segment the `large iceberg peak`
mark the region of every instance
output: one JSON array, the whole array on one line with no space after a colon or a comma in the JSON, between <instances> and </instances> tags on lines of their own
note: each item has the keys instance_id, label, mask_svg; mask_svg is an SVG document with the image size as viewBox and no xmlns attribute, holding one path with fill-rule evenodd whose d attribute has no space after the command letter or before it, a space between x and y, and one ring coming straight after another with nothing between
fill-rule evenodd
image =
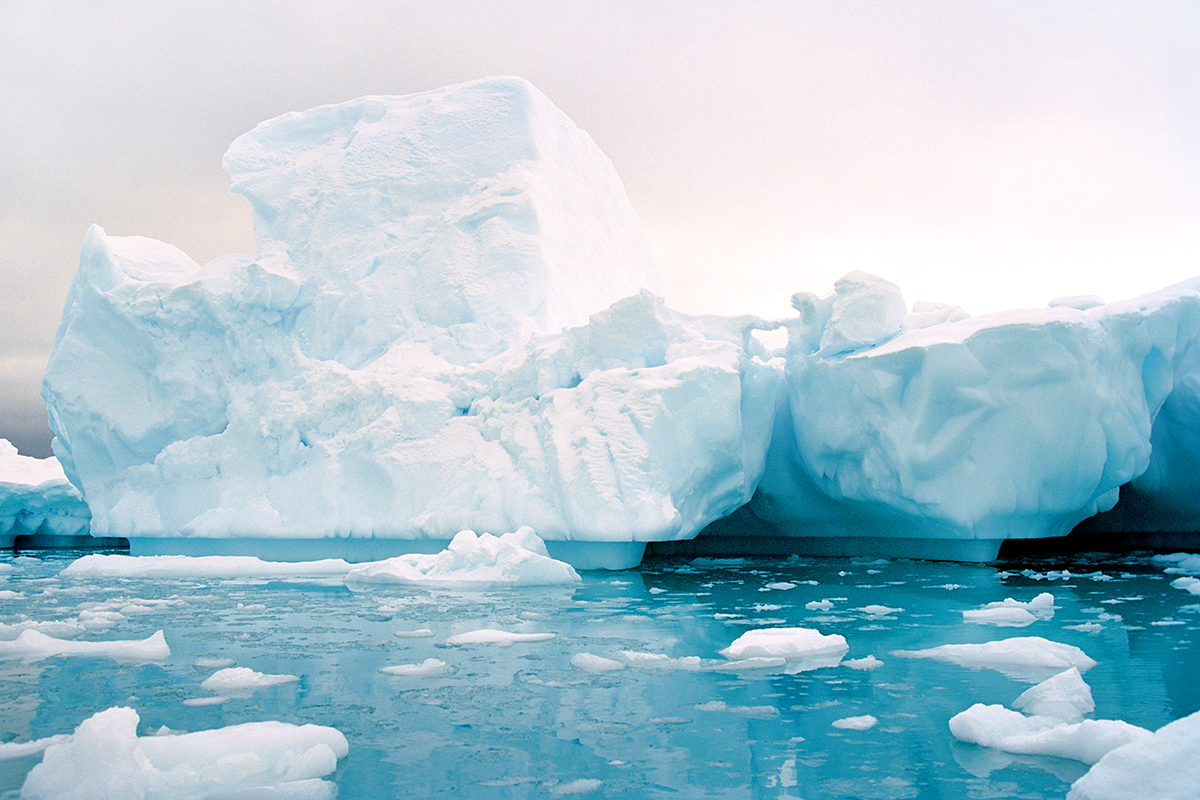
<instances>
[{"instance_id":1,"label":"large iceberg peak","mask_svg":"<svg viewBox=\"0 0 1200 800\"><path fill-rule=\"evenodd\" d=\"M251 201L260 253L284 254L316 291L317 299L299 312L296 326L311 333L305 340L305 353L356 367L376 357L399 338L428 343L451 362L468 363L495 355L536 333L550 333L585 322L590 314L644 288L665 295L666 283L612 165L592 139L526 80L500 76L402 97L371 96L270 119L234 141L223 159L236 191Z\"/></svg>"}]
</instances>

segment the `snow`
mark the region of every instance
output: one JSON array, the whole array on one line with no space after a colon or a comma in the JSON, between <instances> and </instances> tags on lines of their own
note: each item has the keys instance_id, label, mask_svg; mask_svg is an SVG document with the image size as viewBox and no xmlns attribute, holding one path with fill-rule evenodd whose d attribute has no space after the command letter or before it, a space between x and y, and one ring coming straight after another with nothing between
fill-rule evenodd
<instances>
[{"instance_id":1,"label":"snow","mask_svg":"<svg viewBox=\"0 0 1200 800\"><path fill-rule=\"evenodd\" d=\"M1047 671L1058 672L1074 667L1084 672L1097 664L1077 647L1048 640L1041 637L1016 637L978 644L949 644L921 650L896 650L891 653L896 657L930 659L968 667L994 669L1024 680L1032 678L1039 681Z\"/></svg>"},{"instance_id":2,"label":"snow","mask_svg":"<svg viewBox=\"0 0 1200 800\"><path fill-rule=\"evenodd\" d=\"M140 737L136 735L140 717L134 709L117 707L100 712L83 721L69 737L46 748L43 760L30 771L20 791L24 800L105 800L116 797L137 797L146 800L183 800L217 796L334 798L336 786L320 779L336 770L338 760L348 754L347 738L333 728L272 722L255 722L190 733Z\"/></svg>"},{"instance_id":3,"label":"snow","mask_svg":"<svg viewBox=\"0 0 1200 800\"><path fill-rule=\"evenodd\" d=\"M10 441L0 438L0 546L11 547L17 535L39 533L61 536L73 536L87 533L90 514L79 491L68 481L59 462L54 458L39 459L21 455Z\"/></svg>"},{"instance_id":4,"label":"snow","mask_svg":"<svg viewBox=\"0 0 1200 800\"><path fill-rule=\"evenodd\" d=\"M1197 788L1200 784L1200 711L1168 724L1145 737L1109 752L1072 785L1066 800L1140 800L1152 797L1158 800L1189 800L1196 797Z\"/></svg>"},{"instance_id":5,"label":"snow","mask_svg":"<svg viewBox=\"0 0 1200 800\"><path fill-rule=\"evenodd\" d=\"M527 526L498 537L486 533L478 536L472 531L460 531L444 550L434 555L409 554L351 569L344 578L348 584L410 584L466 587L503 585L516 586L569 585L579 583L581 579L570 565L550 557L542 540Z\"/></svg>"},{"instance_id":6,"label":"snow","mask_svg":"<svg viewBox=\"0 0 1200 800\"><path fill-rule=\"evenodd\" d=\"M31 628L22 631L14 640L0 641L0 659L20 659L28 661L38 661L59 656L74 656L94 658L109 658L116 661L134 663L151 663L165 661L171 654L162 631L158 631L143 640L115 640L103 641L65 640L49 636Z\"/></svg>"}]
</instances>

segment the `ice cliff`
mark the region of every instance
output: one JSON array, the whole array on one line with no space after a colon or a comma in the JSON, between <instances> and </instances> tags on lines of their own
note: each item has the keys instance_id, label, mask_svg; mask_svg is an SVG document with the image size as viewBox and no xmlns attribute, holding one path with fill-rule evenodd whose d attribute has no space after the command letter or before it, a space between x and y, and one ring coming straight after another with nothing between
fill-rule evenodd
<instances>
[{"instance_id":1,"label":"ice cliff","mask_svg":"<svg viewBox=\"0 0 1200 800\"><path fill-rule=\"evenodd\" d=\"M881 537L911 545L910 554L989 559L1004 537L1055 535L1114 503L1126 483L1192 514L1196 415L1200 281L1114 305L1077 297L1043 309L972 318L953 306L907 302L894 284L864 273L847 275L828 296L795 295L796 319L692 317L664 305L665 283L612 165L591 140L526 81L501 77L405 97L370 97L268 120L234 142L224 160L235 190L251 201L258 244L257 256L224 256L202 267L170 245L138 237L111 237L95 226L87 234L43 385L57 456L91 508L93 533L131 537L141 552L229 552L247 541L371 543L371 558L401 548L436 550L462 529L500 534L530 525L555 555L587 567L599 541L615 554L608 565L635 563L645 542L687 540L747 504L759 537L809 544ZM788 347L771 351L758 336L786 328ZM738 539L747 531L728 526L702 535Z\"/></svg>"},{"instance_id":2,"label":"ice cliff","mask_svg":"<svg viewBox=\"0 0 1200 800\"><path fill-rule=\"evenodd\" d=\"M58 461L53 458L39 459L20 455L16 447L4 439L0 439L0 547L11 547L16 536L39 533L54 536L72 536L88 533L89 510L78 490L68 482Z\"/></svg>"}]
</instances>

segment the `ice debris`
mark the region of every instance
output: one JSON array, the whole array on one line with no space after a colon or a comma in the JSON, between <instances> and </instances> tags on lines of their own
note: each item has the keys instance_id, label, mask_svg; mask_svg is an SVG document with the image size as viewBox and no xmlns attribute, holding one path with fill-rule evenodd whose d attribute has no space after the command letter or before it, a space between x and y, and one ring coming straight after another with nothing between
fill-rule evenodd
<instances>
[{"instance_id":1,"label":"ice debris","mask_svg":"<svg viewBox=\"0 0 1200 800\"><path fill-rule=\"evenodd\" d=\"M1097 663L1077 647L1048 640L1041 637L1017 637L1007 639L977 644L949 644L921 650L894 650L891 655L906 658L925 658L968 667L993 669L1022 680L1038 682L1049 674L1076 667L1083 673Z\"/></svg>"},{"instance_id":2,"label":"ice debris","mask_svg":"<svg viewBox=\"0 0 1200 800\"><path fill-rule=\"evenodd\" d=\"M299 797L328 800L336 796L336 785L321 779L335 771L338 760L348 755L347 738L333 728L314 725L294 725L281 722L255 722L190 733L140 737L136 734L140 718L134 709L117 707L100 712L83 721L70 736L47 747L42 761L29 772L19 794L23 800L109 800L120 797L147 800L197 800L208 797Z\"/></svg>"},{"instance_id":3,"label":"ice debris","mask_svg":"<svg viewBox=\"0 0 1200 800\"><path fill-rule=\"evenodd\" d=\"M581 581L577 572L567 563L551 558L544 543L528 526L497 537L486 533L477 536L473 531L460 531L450 542L447 548L436 554L408 554L350 569L344 578L348 584L407 584L461 587L506 585L517 586L570 585Z\"/></svg>"}]
</instances>

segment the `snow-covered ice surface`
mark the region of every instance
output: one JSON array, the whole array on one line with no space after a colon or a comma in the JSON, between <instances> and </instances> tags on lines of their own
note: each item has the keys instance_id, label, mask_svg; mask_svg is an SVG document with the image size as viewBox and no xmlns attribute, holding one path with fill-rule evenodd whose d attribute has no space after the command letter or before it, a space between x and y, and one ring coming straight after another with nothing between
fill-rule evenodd
<instances>
[{"instance_id":1,"label":"snow-covered ice surface","mask_svg":"<svg viewBox=\"0 0 1200 800\"><path fill-rule=\"evenodd\" d=\"M1200 709L1194 664L1200 663L1200 605L1163 570L1185 563L1129 557L1076 561L1033 560L996 566L840 559L652 560L622 575L584 571L577 585L475 590L378 584L354 589L320 575L164 576L62 575L70 556L50 553L41 560L0 555L0 584L23 597L0 601L0 639L13 642L22 630L48 630L60 639L85 642L142 641L161 629L171 654L161 661L134 663L64 653L37 660L0 659L0 795L17 793L45 746L99 712L125 706L138 712L138 742L270 721L335 729L345 735L350 750L323 779L336 784L341 800L397 796L508 798L520 796L844 798L1023 797L1060 800L1089 767L1080 760L1014 753L958 741L948 721L978 703L1025 716L1121 721L1153 732ZM894 651L1001 641L1017 634L1079 648L1097 663L1089 671L1037 684L992 669L888 655ZM844 664L790 673L784 658L729 659L720 654L747 632L791 628L845 638ZM1010 598L1027 603L1050 588L1055 614L1017 630L963 622L963 612ZM224 698L202 685L227 668L244 677L249 696ZM904 611L873 616L860 610L874 606ZM787 591L759 592L770 583L792 583ZM106 626L86 628L101 615Z\"/></svg>"},{"instance_id":2,"label":"snow-covered ice surface","mask_svg":"<svg viewBox=\"0 0 1200 800\"><path fill-rule=\"evenodd\" d=\"M54 458L39 459L20 455L16 447L5 439L0 439L0 546L11 546L16 535L38 533L60 536L72 536L88 533L90 513L79 492L67 479L59 462Z\"/></svg>"}]
</instances>

